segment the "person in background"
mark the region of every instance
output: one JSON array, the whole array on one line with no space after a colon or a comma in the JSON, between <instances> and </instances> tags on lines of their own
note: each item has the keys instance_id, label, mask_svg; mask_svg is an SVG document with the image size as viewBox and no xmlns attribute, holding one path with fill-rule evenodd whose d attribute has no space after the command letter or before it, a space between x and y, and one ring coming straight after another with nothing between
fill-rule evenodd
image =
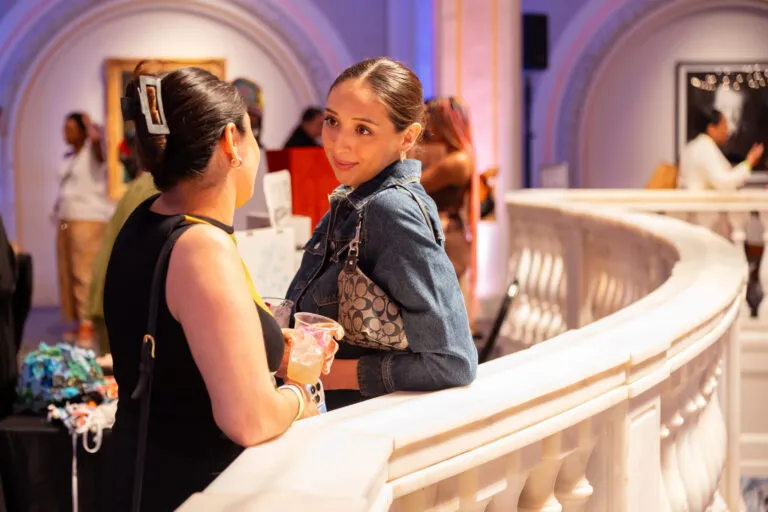
<instances>
[{"instance_id":1,"label":"person in background","mask_svg":"<svg viewBox=\"0 0 768 512\"><path fill-rule=\"evenodd\" d=\"M107 198L106 168L100 128L92 124L88 116L82 113L72 113L67 116L64 128L65 141L71 147L63 162L57 201L54 208L54 217L58 225L57 252L62 315L67 322L77 321L78 329L65 335L65 339L87 346L92 345L93 327L86 315L86 302L91 281L93 264L109 219L113 210L113 205Z\"/></svg>"},{"instance_id":2,"label":"person in background","mask_svg":"<svg viewBox=\"0 0 768 512\"><path fill-rule=\"evenodd\" d=\"M132 145L130 149L135 167L128 172L132 177L123 195L116 205L114 212L106 226L99 251L94 260L92 271L92 275L86 307L86 316L93 326L94 330L95 346L101 354L109 353L109 345L103 310L104 286L108 264L115 240L123 225L139 204L158 192L151 175L138 166L138 161L135 157L135 133L131 140ZM143 60L135 67L134 74L139 75L152 75L160 73L163 65L161 61Z\"/></svg>"},{"instance_id":3,"label":"person in background","mask_svg":"<svg viewBox=\"0 0 768 512\"><path fill-rule=\"evenodd\" d=\"M104 496L109 504L103 509L117 512L130 509L134 479L143 481L141 511L175 510L191 495L206 488L247 446L257 445L281 434L296 420L319 412L303 387L289 383L277 389L271 371L284 378L282 363L285 343L281 329L251 282L232 236L235 209L248 202L261 157L243 101L235 87L200 68L186 67L158 77L136 76L126 88L124 116L135 121L140 167L149 172L161 193L142 202L125 222L114 243L105 281L104 312L119 396L107 467L111 470ZM147 333L152 286L158 261L164 266L157 304L156 343L152 345L154 369L150 385L142 377L141 341ZM143 473L135 474L142 401L131 398L137 385L150 386L151 406L146 424L147 439ZM160 258L166 243L172 243L170 254ZM326 372L334 356L328 352L325 367Z\"/></svg>"},{"instance_id":4,"label":"person in background","mask_svg":"<svg viewBox=\"0 0 768 512\"><path fill-rule=\"evenodd\" d=\"M0 215L0 420L11 414L16 396L15 390L17 384L18 372L17 357L19 346L16 342L13 308L14 297L17 284L17 269L16 252L7 237L2 218Z\"/></svg>"},{"instance_id":5,"label":"person in background","mask_svg":"<svg viewBox=\"0 0 768 512\"><path fill-rule=\"evenodd\" d=\"M479 197L473 203L471 193L479 191L479 183L475 174L474 152L467 107L455 96L427 100L427 124L422 145L417 149L424 169L420 183L436 203L445 237L445 249L464 290L465 300L469 308L473 301L469 292L473 287L466 284L464 279L472 263L473 253L472 243L479 218Z\"/></svg>"},{"instance_id":6,"label":"person in background","mask_svg":"<svg viewBox=\"0 0 768 512\"><path fill-rule=\"evenodd\" d=\"M250 214L266 212L267 208L263 185L264 177L268 172L267 153L262 143L264 106L263 94L261 88L253 81L243 78L238 78L232 82L245 102L254 136L258 144L261 157L258 171L254 184L254 190L250 201L235 211L234 226L237 231L247 229L247 218Z\"/></svg>"},{"instance_id":7,"label":"person in background","mask_svg":"<svg viewBox=\"0 0 768 512\"><path fill-rule=\"evenodd\" d=\"M294 130L284 146L285 149L296 147L313 147L318 146L318 140L322 134L323 122L324 118L322 110L315 107L309 107L303 112L301 122Z\"/></svg>"},{"instance_id":8,"label":"person in background","mask_svg":"<svg viewBox=\"0 0 768 512\"><path fill-rule=\"evenodd\" d=\"M437 210L421 184L421 162L405 157L419 139L423 128L425 108L420 81L410 69L388 58L362 60L343 72L330 87L322 135L324 150L336 177L342 185L330 195L330 209L321 220L306 246L301 265L285 297L294 302L296 311L315 313L335 319L339 318L339 278L348 258L355 258L359 269L399 308L407 346L393 339L392 322L381 329L386 335L380 349L343 341L331 373L322 378L329 410L397 391L431 391L469 384L474 380L477 368L477 353L470 330L467 313L455 271L443 247L443 237ZM383 302L374 296L362 302L360 316L371 330L381 324L375 308ZM357 233L359 240L354 253L349 255Z\"/></svg>"},{"instance_id":9,"label":"person in background","mask_svg":"<svg viewBox=\"0 0 768 512\"><path fill-rule=\"evenodd\" d=\"M764 151L764 144L754 144L748 153L745 160L734 167L728 160L720 148L729 141L729 128L727 118L717 110L695 109L689 117L689 122L693 122L698 135L687 144L680 157L678 188L697 190L735 190L743 186L749 177L753 168L760 160Z\"/></svg>"}]
</instances>

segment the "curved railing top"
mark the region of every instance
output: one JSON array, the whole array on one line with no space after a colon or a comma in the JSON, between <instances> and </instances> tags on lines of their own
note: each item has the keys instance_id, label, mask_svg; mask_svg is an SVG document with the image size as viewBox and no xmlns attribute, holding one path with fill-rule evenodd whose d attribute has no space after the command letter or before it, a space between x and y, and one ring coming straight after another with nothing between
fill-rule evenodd
<instances>
[{"instance_id":1,"label":"curved railing top","mask_svg":"<svg viewBox=\"0 0 768 512\"><path fill-rule=\"evenodd\" d=\"M735 320L745 284L746 266L743 255L731 244L706 229L670 218L605 208L581 202L578 193L558 192L563 200L552 203L553 194L511 193L506 198L511 220L528 219L539 226L568 226L566 232L601 237L623 232L622 244L653 245L653 253L669 263L665 271L670 278L654 283L655 290L616 313L578 329L572 330L531 348L481 365L477 379L471 386L432 393L396 393L297 423L282 438L245 451L205 492L194 496L183 510L218 510L247 503L250 509L312 510L385 510L397 498L445 480L591 418L654 387L681 366L712 345ZM520 234L513 231L510 236L535 236L535 229Z\"/></svg>"},{"instance_id":2,"label":"curved railing top","mask_svg":"<svg viewBox=\"0 0 768 512\"><path fill-rule=\"evenodd\" d=\"M763 211L768 207L768 190L755 188L732 191L661 189L530 189L515 191L508 194L507 198L513 200L525 198L542 200L546 198L550 201L576 203L612 205L624 208L629 207L642 210L657 211L661 209L665 211Z\"/></svg>"}]
</instances>

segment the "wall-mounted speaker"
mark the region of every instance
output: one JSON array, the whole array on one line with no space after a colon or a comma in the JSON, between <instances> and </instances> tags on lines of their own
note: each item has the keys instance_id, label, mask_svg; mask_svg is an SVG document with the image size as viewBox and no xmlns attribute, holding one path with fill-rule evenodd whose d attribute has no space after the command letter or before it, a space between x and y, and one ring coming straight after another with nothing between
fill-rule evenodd
<instances>
[{"instance_id":1,"label":"wall-mounted speaker","mask_svg":"<svg viewBox=\"0 0 768 512\"><path fill-rule=\"evenodd\" d=\"M548 16L545 14L529 13L523 15L523 68L526 70L546 70L548 66Z\"/></svg>"}]
</instances>

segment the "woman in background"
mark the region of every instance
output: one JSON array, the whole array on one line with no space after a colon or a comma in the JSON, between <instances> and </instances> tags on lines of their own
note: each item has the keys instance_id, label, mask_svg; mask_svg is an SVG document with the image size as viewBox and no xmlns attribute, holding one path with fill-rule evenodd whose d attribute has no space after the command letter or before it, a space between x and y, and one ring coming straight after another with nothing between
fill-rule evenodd
<instances>
[{"instance_id":1,"label":"woman in background","mask_svg":"<svg viewBox=\"0 0 768 512\"><path fill-rule=\"evenodd\" d=\"M728 160L720 148L728 142L729 136L729 130L727 118L720 112L716 110L697 110L689 117L691 122L695 124L698 135L689 142L682 153L680 160L678 187L686 189L699 190L713 189L718 190L735 190L743 186L751 174L753 168L760 160L764 151L764 144L754 144L748 153L745 160L734 167Z\"/></svg>"},{"instance_id":2,"label":"woman in background","mask_svg":"<svg viewBox=\"0 0 768 512\"><path fill-rule=\"evenodd\" d=\"M138 166L137 160L135 169L128 173L132 177L123 195L118 202L112 215L106 227L99 251L95 258L92 270L92 277L86 307L86 315L93 325L96 346L101 354L109 353L109 345L103 310L104 286L108 264L114 242L124 223L139 204L158 192L155 186L151 175ZM155 60L143 60L135 67L134 75L155 75L161 73L164 62ZM130 152L135 155L136 147L131 147Z\"/></svg>"},{"instance_id":3,"label":"woman in background","mask_svg":"<svg viewBox=\"0 0 768 512\"><path fill-rule=\"evenodd\" d=\"M479 183L475 169L473 144L467 108L454 96L427 100L427 124L422 144L416 152L424 167L421 184L437 205L445 237L445 249L461 283L470 318L473 319L476 272L469 272L469 283L466 282L467 270L476 267L475 241L479 211Z\"/></svg>"},{"instance_id":4,"label":"woman in background","mask_svg":"<svg viewBox=\"0 0 768 512\"><path fill-rule=\"evenodd\" d=\"M113 212L113 205L107 198L106 175L100 128L91 124L89 117L82 113L73 113L67 116L64 128L65 141L71 147L63 162L57 201L53 211L58 225L57 252L62 315L67 322L77 322L77 330L66 334L65 339L73 341L76 337L79 344L89 347L92 343L93 327L86 314L86 303L92 276L92 269L108 220Z\"/></svg>"}]
</instances>

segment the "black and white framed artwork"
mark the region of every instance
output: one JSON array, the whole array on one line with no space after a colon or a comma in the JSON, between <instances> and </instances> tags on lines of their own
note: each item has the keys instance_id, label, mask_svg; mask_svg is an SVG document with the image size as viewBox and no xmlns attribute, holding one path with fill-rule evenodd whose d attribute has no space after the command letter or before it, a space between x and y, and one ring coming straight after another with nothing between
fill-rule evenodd
<instances>
[{"instance_id":1,"label":"black and white framed artwork","mask_svg":"<svg viewBox=\"0 0 768 512\"><path fill-rule=\"evenodd\" d=\"M701 129L701 112L715 110L722 112L728 121L730 139L727 145L721 149L733 164L743 161L752 145L759 142L768 145L768 63L722 63L682 62L677 64L676 119L676 157L678 161L681 153L686 144L698 135ZM767 171L768 167L766 160L768 156L767 152L754 170Z\"/></svg>"}]
</instances>

